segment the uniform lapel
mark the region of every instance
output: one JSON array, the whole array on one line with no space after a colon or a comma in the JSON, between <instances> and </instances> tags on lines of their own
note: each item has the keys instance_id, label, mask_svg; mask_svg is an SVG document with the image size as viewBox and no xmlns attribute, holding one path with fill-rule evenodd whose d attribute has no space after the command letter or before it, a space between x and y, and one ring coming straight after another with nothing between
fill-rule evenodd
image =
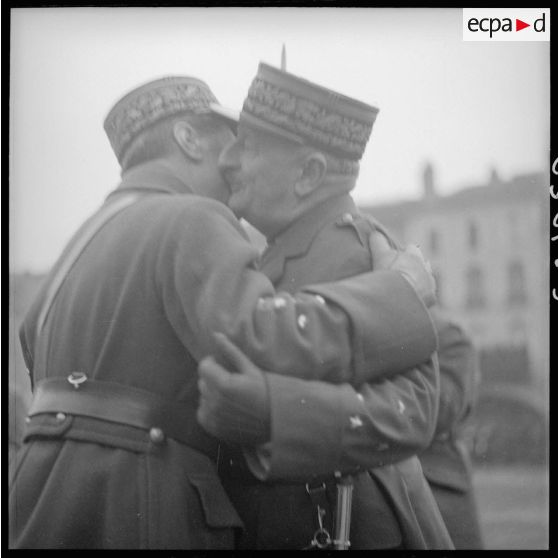
<instances>
[{"instance_id":1,"label":"uniform lapel","mask_svg":"<svg viewBox=\"0 0 558 558\"><path fill-rule=\"evenodd\" d=\"M262 255L260 270L267 275L273 284L278 284L283 276L288 260L304 256L308 251L315 237L324 226L337 216L347 212L352 212L356 210L354 202L348 193L328 199L303 215L275 238L269 242L268 246Z\"/></svg>"}]
</instances>

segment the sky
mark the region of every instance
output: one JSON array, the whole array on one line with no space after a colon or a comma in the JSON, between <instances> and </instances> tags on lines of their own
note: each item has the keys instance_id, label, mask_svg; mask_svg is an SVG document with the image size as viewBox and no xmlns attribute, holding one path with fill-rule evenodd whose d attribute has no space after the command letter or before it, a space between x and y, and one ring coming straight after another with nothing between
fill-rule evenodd
<instances>
[{"instance_id":1,"label":"sky","mask_svg":"<svg viewBox=\"0 0 558 558\"><path fill-rule=\"evenodd\" d=\"M358 204L374 204L420 197L422 171L427 161L433 163L437 190L442 195L486 182L493 168L504 180L522 172L546 171L549 160L550 106L550 51L548 42L463 42L461 8L189 8L12 8L10 47L10 268L14 271L46 272L80 223L97 209L120 180L119 168L101 125L107 113L120 97L140 84L165 75L190 75L206 80L221 103L239 110L260 62L280 66L282 44L286 45L288 71L344 94L376 106L380 109L361 167L359 180L353 194Z\"/></svg>"}]
</instances>

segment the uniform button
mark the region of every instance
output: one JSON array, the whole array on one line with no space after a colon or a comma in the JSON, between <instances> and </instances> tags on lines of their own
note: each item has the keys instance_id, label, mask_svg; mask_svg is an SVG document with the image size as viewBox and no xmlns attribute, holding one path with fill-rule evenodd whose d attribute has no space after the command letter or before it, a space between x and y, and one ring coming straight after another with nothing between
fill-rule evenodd
<instances>
[{"instance_id":1,"label":"uniform button","mask_svg":"<svg viewBox=\"0 0 558 558\"><path fill-rule=\"evenodd\" d=\"M344 213L342 217L342 223L346 224L353 223L354 219L352 214L348 213Z\"/></svg>"},{"instance_id":2,"label":"uniform button","mask_svg":"<svg viewBox=\"0 0 558 558\"><path fill-rule=\"evenodd\" d=\"M286 302L284 298L278 297L274 299L274 304L275 308L281 308L286 306Z\"/></svg>"},{"instance_id":3,"label":"uniform button","mask_svg":"<svg viewBox=\"0 0 558 558\"><path fill-rule=\"evenodd\" d=\"M85 373L81 372L73 372L67 377L67 381L74 386L75 389L79 389L80 385L85 382L87 381L87 376Z\"/></svg>"},{"instance_id":4,"label":"uniform button","mask_svg":"<svg viewBox=\"0 0 558 558\"><path fill-rule=\"evenodd\" d=\"M352 429L354 429L359 428L363 426L363 423L361 419L358 415L357 415L350 417L350 425Z\"/></svg>"},{"instance_id":5,"label":"uniform button","mask_svg":"<svg viewBox=\"0 0 558 558\"><path fill-rule=\"evenodd\" d=\"M319 295L315 295L316 300L321 304L325 305L326 303L325 299L321 296Z\"/></svg>"},{"instance_id":6,"label":"uniform button","mask_svg":"<svg viewBox=\"0 0 558 558\"><path fill-rule=\"evenodd\" d=\"M362 394L358 393L356 395L357 399L361 402L364 402L364 398Z\"/></svg>"},{"instance_id":7,"label":"uniform button","mask_svg":"<svg viewBox=\"0 0 558 558\"><path fill-rule=\"evenodd\" d=\"M56 414L56 420L60 422L64 421L66 417L66 414L61 412L60 412Z\"/></svg>"},{"instance_id":8,"label":"uniform button","mask_svg":"<svg viewBox=\"0 0 558 558\"><path fill-rule=\"evenodd\" d=\"M150 429L149 435L152 442L158 444L162 443L165 439L165 437L164 433L160 428L154 427Z\"/></svg>"},{"instance_id":9,"label":"uniform button","mask_svg":"<svg viewBox=\"0 0 558 558\"><path fill-rule=\"evenodd\" d=\"M406 407L405 406L402 400L398 400L398 409L401 414L404 412Z\"/></svg>"},{"instance_id":10,"label":"uniform button","mask_svg":"<svg viewBox=\"0 0 558 558\"><path fill-rule=\"evenodd\" d=\"M30 423L31 422L31 418L29 416L25 418L25 422L27 423Z\"/></svg>"},{"instance_id":11,"label":"uniform button","mask_svg":"<svg viewBox=\"0 0 558 558\"><path fill-rule=\"evenodd\" d=\"M308 320L307 319L306 315L302 314L298 317L297 321L298 325L300 328L301 329L305 329Z\"/></svg>"}]
</instances>

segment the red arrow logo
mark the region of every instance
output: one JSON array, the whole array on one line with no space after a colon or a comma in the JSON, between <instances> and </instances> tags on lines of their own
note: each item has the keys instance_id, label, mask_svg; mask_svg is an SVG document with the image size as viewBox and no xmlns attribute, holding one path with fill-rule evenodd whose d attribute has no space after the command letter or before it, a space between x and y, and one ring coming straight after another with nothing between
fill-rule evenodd
<instances>
[{"instance_id":1,"label":"red arrow logo","mask_svg":"<svg viewBox=\"0 0 558 558\"><path fill-rule=\"evenodd\" d=\"M530 26L530 24L526 23L525 22L521 20L516 18L516 31L519 31L525 28Z\"/></svg>"}]
</instances>

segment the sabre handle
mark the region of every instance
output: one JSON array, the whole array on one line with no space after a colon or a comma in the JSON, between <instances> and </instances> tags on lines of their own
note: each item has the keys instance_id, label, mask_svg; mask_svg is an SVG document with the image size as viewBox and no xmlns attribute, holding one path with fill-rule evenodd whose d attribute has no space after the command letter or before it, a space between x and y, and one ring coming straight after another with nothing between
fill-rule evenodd
<instances>
[{"instance_id":1,"label":"sabre handle","mask_svg":"<svg viewBox=\"0 0 558 558\"><path fill-rule=\"evenodd\" d=\"M336 508L335 537L333 541L335 550L348 550L350 546L350 542L349 537L350 533L352 500L353 492L353 481L351 476L337 476L337 503Z\"/></svg>"}]
</instances>

